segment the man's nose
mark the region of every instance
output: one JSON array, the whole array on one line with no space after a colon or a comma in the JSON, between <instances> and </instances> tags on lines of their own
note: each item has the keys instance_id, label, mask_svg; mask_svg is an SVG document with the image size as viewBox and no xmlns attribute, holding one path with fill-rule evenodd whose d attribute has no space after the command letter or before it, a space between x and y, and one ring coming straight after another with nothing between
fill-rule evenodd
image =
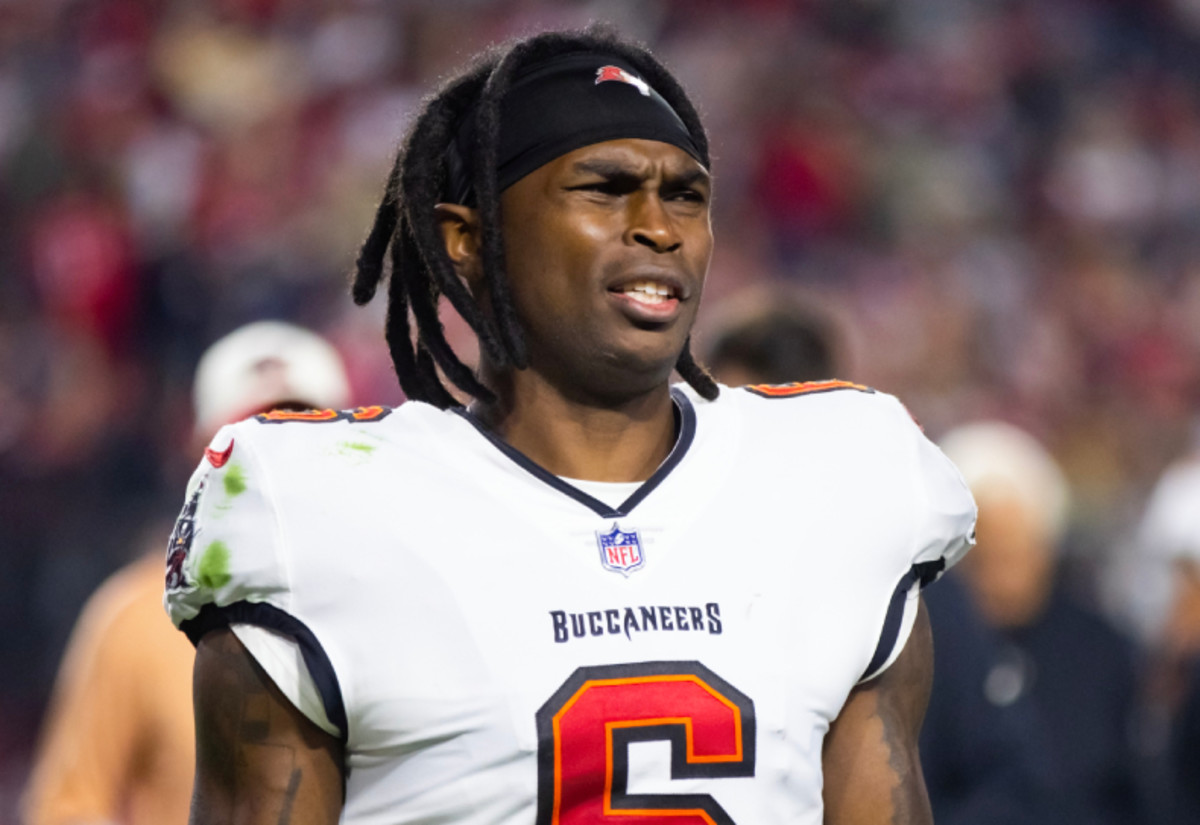
<instances>
[{"instance_id":1,"label":"man's nose","mask_svg":"<svg viewBox=\"0 0 1200 825\"><path fill-rule=\"evenodd\" d=\"M681 238L660 197L656 194L639 193L630 200L630 220L626 241L647 246L658 252L671 252L681 245Z\"/></svg>"}]
</instances>

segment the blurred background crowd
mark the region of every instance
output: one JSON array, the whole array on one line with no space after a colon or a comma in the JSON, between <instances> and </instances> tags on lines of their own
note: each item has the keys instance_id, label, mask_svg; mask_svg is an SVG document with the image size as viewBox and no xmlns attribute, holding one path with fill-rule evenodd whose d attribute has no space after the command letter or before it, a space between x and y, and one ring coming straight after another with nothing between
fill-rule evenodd
<instances>
[{"instance_id":1,"label":"blurred background crowd","mask_svg":"<svg viewBox=\"0 0 1200 825\"><path fill-rule=\"evenodd\" d=\"M408 118L431 83L480 47L513 34L604 19L653 47L698 101L713 143L717 247L697 340L700 351L745 289L781 284L837 323L843 376L897 394L934 439L967 420L1000 419L1024 428L1053 454L1072 492L1061 549L1065 586L1148 653L1160 646L1171 586L1139 562L1136 531L1162 470L1186 453L1200 414L1200 4L1194 0L394 0L0 0L0 823L13 822L60 652L85 598L105 576L153 542L165 542L192 465L190 382L200 353L216 338L251 320L292 320L323 333L345 357L355 402L401 402L382 339L382 307L352 308L345 280ZM1146 678L1140 688L1146 713L1133 738L1152 766L1167 737L1153 710L1172 701L1172 690Z\"/></svg>"}]
</instances>

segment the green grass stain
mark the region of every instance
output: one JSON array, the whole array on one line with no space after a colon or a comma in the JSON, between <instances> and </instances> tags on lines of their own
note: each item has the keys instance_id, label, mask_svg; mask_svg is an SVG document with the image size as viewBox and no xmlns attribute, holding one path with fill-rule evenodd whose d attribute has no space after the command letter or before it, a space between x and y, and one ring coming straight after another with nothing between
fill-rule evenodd
<instances>
[{"instance_id":1,"label":"green grass stain","mask_svg":"<svg viewBox=\"0 0 1200 825\"><path fill-rule=\"evenodd\" d=\"M231 578L229 571L230 552L226 544L218 540L209 544L202 555L197 565L197 582L206 589L219 589L228 583Z\"/></svg>"},{"instance_id":2,"label":"green grass stain","mask_svg":"<svg viewBox=\"0 0 1200 825\"><path fill-rule=\"evenodd\" d=\"M371 454L378 448L374 445L358 442L352 442L346 441L339 444L345 450L353 450L367 455Z\"/></svg>"},{"instance_id":3,"label":"green grass stain","mask_svg":"<svg viewBox=\"0 0 1200 825\"><path fill-rule=\"evenodd\" d=\"M224 477L223 481L226 494L231 497L235 497L241 494L245 491L247 486L244 471L240 464L231 464Z\"/></svg>"}]
</instances>

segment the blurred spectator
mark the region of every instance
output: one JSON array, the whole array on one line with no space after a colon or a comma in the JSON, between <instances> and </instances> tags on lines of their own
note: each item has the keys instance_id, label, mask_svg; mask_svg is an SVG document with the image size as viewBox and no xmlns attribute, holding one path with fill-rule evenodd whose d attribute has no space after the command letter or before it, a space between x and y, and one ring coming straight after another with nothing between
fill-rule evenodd
<instances>
[{"instance_id":1,"label":"blurred spectator","mask_svg":"<svg viewBox=\"0 0 1200 825\"><path fill-rule=\"evenodd\" d=\"M922 593L929 614L935 642L935 678L920 740L921 759L935 821L940 825L1060 824L1044 815L1049 789L1042 769L1044 760L1037 747L1036 720L1029 697L998 695L993 688L994 673L1003 660L1003 645L994 630L983 621L959 575L954 570Z\"/></svg>"},{"instance_id":2,"label":"blurred spectator","mask_svg":"<svg viewBox=\"0 0 1200 825\"><path fill-rule=\"evenodd\" d=\"M195 750L191 701L192 645L169 623L162 605L164 566L162 539L169 531L167 520L154 524L143 557L110 577L88 601L77 622L62 663L29 786L24 819L27 825L157 825L187 822L191 798ZM270 408L345 407L350 394L340 359L333 348L317 335L287 323L264 321L245 326L216 342L200 360L194 384L195 452L199 452L220 426Z\"/></svg>"},{"instance_id":3,"label":"blurred spectator","mask_svg":"<svg viewBox=\"0 0 1200 825\"><path fill-rule=\"evenodd\" d=\"M1187 688L1182 706L1177 714L1171 746L1171 776L1178 793L1173 808L1172 825L1189 825L1200 820L1200 660L1192 660L1187 676Z\"/></svg>"},{"instance_id":4,"label":"blurred spectator","mask_svg":"<svg viewBox=\"0 0 1200 825\"><path fill-rule=\"evenodd\" d=\"M1137 539L1141 561L1148 566L1163 570L1166 575L1165 592L1158 611L1159 617L1151 622L1156 643L1175 661L1200 657L1200 456L1192 456L1170 466L1159 480L1148 501Z\"/></svg>"},{"instance_id":5,"label":"blurred spectator","mask_svg":"<svg viewBox=\"0 0 1200 825\"><path fill-rule=\"evenodd\" d=\"M1033 729L1050 793L1044 799L1046 807L1036 821L1128 825L1142 821L1144 810L1132 746L1137 690L1134 647L1099 616L1074 601L1058 575L1059 551L1067 518L1068 490L1059 468L1047 452L1026 432L1005 423L986 421L964 425L947 434L941 442L946 453L959 467L979 504L978 543L960 569L983 616L1003 637L1005 649L986 679L989 699L1003 705L1028 696L1037 718Z\"/></svg>"},{"instance_id":6,"label":"blurred spectator","mask_svg":"<svg viewBox=\"0 0 1200 825\"><path fill-rule=\"evenodd\" d=\"M711 331L704 361L719 381L732 386L754 383L782 383L833 378L835 374L835 352L839 346L832 321L813 304L781 288L749 290L726 299L720 324Z\"/></svg>"},{"instance_id":7,"label":"blurred spectator","mask_svg":"<svg viewBox=\"0 0 1200 825\"><path fill-rule=\"evenodd\" d=\"M1153 649L1156 667L1152 698L1170 734L1167 743L1168 769L1177 792L1173 823L1200 822L1200 456L1193 454L1168 467L1151 495L1139 533L1139 558L1149 569L1165 574L1162 618L1155 623L1156 632Z\"/></svg>"}]
</instances>

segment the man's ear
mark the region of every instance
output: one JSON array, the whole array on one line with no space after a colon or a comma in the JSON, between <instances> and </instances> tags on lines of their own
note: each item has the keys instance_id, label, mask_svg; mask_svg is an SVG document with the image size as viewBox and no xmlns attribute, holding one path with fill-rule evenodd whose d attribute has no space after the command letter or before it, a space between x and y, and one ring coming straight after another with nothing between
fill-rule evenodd
<instances>
[{"instance_id":1,"label":"man's ear","mask_svg":"<svg viewBox=\"0 0 1200 825\"><path fill-rule=\"evenodd\" d=\"M477 210L460 204L440 203L434 207L435 217L438 223L447 254L459 277L463 279L474 294L484 271L479 255L479 219Z\"/></svg>"}]
</instances>

